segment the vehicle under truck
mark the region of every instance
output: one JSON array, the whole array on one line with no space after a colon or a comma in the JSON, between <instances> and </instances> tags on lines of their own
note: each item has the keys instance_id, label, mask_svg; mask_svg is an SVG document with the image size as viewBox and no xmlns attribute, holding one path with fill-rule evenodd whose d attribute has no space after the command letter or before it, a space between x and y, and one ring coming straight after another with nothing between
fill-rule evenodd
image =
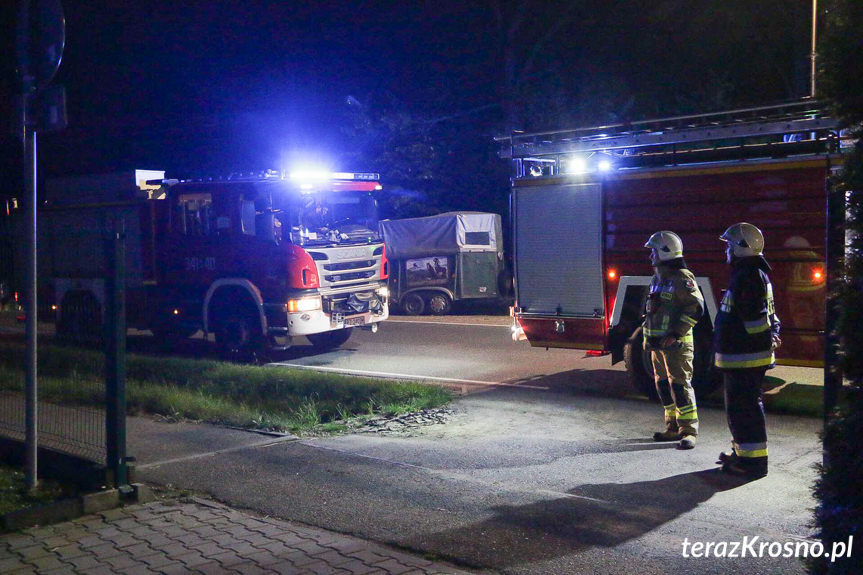
<instances>
[{"instance_id":1,"label":"vehicle under truck","mask_svg":"<svg viewBox=\"0 0 863 575\"><path fill-rule=\"evenodd\" d=\"M328 350L346 342L354 328L375 329L388 316L387 261L384 244L377 232L375 191L381 189L376 173L338 173L290 178L271 173L255 177L195 181L158 178L134 185L131 174L125 176L123 185L107 185L105 179L86 177L56 180L46 189L46 202L39 210L39 275L40 309L53 303L59 337L78 339L99 338L105 313L105 279L110 273L105 237L115 229L121 229L125 237L127 327L149 330L166 345L201 331L214 336L224 356L238 359L287 349L297 336L304 336L316 347Z\"/></svg>"},{"instance_id":2,"label":"vehicle under truck","mask_svg":"<svg viewBox=\"0 0 863 575\"><path fill-rule=\"evenodd\" d=\"M632 123L498 138L501 156L512 162L511 216L514 252L514 339L527 339L532 346L583 349L594 355L610 354L612 363L625 361L628 377L635 388L650 395L654 389L651 363L642 343L643 306L653 271L644 244L655 231L672 230L683 238L685 259L705 299L705 313L695 328L695 390L705 396L720 382L713 365L712 332L718 303L730 276L720 236L729 225L746 220L764 232L783 344L776 354L779 364L816 367L824 365L826 188L828 177L841 165L844 142L836 130L836 121L823 115L813 101L783 105Z\"/></svg>"}]
</instances>

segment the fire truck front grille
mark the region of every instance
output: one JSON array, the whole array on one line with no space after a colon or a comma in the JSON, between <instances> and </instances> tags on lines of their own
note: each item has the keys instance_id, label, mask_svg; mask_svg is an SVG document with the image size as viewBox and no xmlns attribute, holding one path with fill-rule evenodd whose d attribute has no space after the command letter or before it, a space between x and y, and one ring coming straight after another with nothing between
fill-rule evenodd
<instances>
[{"instance_id":1,"label":"fire truck front grille","mask_svg":"<svg viewBox=\"0 0 863 575\"><path fill-rule=\"evenodd\" d=\"M376 262L373 260L366 260L362 261L357 261L340 263L324 264L323 267L325 271L342 271L373 267Z\"/></svg>"},{"instance_id":2,"label":"fire truck front grille","mask_svg":"<svg viewBox=\"0 0 863 575\"><path fill-rule=\"evenodd\" d=\"M336 275L324 275L325 279L329 282L334 283L359 280L371 278L375 275L375 271L363 271L365 272L344 273Z\"/></svg>"},{"instance_id":3,"label":"fire truck front grille","mask_svg":"<svg viewBox=\"0 0 863 575\"><path fill-rule=\"evenodd\" d=\"M321 282L322 290L337 289L360 288L379 278L381 262L381 255L375 256L375 250L383 251L381 246L361 246L350 245L324 248L314 251L310 250L314 259Z\"/></svg>"}]
</instances>

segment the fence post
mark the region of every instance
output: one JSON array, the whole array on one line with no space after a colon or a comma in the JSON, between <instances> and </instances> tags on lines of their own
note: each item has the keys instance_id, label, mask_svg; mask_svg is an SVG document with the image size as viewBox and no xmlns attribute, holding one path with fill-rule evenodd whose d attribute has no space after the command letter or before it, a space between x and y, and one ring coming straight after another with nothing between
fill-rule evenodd
<instances>
[{"instance_id":1,"label":"fence post","mask_svg":"<svg viewBox=\"0 0 863 575\"><path fill-rule=\"evenodd\" d=\"M107 294L106 318L107 322L106 353L106 450L107 468L113 480L113 487L123 490L128 488L128 474L126 450L126 361L125 264L125 221L121 218L114 222L114 229L107 244L107 251L110 256L110 269Z\"/></svg>"}]
</instances>

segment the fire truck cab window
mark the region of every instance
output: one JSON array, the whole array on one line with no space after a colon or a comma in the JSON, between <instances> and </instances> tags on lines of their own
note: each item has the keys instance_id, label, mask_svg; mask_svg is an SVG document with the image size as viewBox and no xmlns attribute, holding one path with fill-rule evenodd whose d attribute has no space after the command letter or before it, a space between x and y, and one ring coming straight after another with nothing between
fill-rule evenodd
<instances>
[{"instance_id":1,"label":"fire truck cab window","mask_svg":"<svg viewBox=\"0 0 863 575\"><path fill-rule=\"evenodd\" d=\"M177 204L178 216L175 221L175 230L183 235L194 236L208 236L215 232L212 196L208 193L193 193L180 195Z\"/></svg>"}]
</instances>

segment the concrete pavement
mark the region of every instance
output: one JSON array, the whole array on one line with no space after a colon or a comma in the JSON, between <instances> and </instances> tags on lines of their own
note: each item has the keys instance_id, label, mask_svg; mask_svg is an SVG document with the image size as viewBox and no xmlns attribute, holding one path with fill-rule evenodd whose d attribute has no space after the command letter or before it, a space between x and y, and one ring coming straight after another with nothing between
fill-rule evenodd
<instances>
[{"instance_id":1,"label":"concrete pavement","mask_svg":"<svg viewBox=\"0 0 863 575\"><path fill-rule=\"evenodd\" d=\"M449 564L437 562L351 537L268 517L257 516L232 509L212 501L198 498L182 498L114 509L61 524L34 528L0 537L0 573L24 573L136 574L223 573L342 574L346 575L397 574L425 575L467 573Z\"/></svg>"}]
</instances>

